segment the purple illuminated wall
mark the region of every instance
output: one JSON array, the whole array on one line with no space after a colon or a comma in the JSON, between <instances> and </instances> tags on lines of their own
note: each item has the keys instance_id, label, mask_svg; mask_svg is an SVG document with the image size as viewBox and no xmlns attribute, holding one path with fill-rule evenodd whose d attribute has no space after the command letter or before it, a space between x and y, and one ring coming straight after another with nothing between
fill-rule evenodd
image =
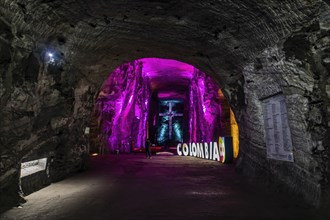
<instances>
[{"instance_id":1,"label":"purple illuminated wall","mask_svg":"<svg viewBox=\"0 0 330 220\"><path fill-rule=\"evenodd\" d=\"M190 87L190 101L189 124L189 131L190 137L189 142L200 142L205 141L207 142L216 140L217 136L219 136L221 127L221 122L220 117L222 112L221 107L221 103L220 98L218 94L219 87L211 78L207 76L202 72L195 68L193 74Z\"/></svg>"},{"instance_id":2,"label":"purple illuminated wall","mask_svg":"<svg viewBox=\"0 0 330 220\"><path fill-rule=\"evenodd\" d=\"M95 107L94 116L94 123L98 128L97 136L98 142L108 150L113 151L118 150L122 152L130 152L132 141L135 148L144 148L144 144L148 134L147 128L150 98L152 93L156 92L159 98L186 97L185 100L188 104L189 115L186 126L189 130L185 141L211 141L217 136L221 127L221 103L218 93L218 86L212 79L192 66L178 61L172 60L153 58L146 58L127 63L122 65L114 71L104 83L100 91Z\"/></svg>"},{"instance_id":3,"label":"purple illuminated wall","mask_svg":"<svg viewBox=\"0 0 330 220\"><path fill-rule=\"evenodd\" d=\"M144 146L144 141L146 137L146 131L148 111L148 104L150 93L148 78L142 74L142 62L138 60L122 65L114 71L104 83L97 101L96 112L98 112L98 125L101 131L99 135L99 140L104 146L112 151L117 150L117 149L123 152L130 152L130 142L133 140L136 146Z\"/></svg>"}]
</instances>

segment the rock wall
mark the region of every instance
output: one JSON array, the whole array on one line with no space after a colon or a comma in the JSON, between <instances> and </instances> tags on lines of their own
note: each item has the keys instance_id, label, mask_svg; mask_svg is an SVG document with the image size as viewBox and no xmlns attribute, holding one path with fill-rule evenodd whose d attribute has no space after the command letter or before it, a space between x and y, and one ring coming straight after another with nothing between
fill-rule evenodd
<instances>
[{"instance_id":1,"label":"rock wall","mask_svg":"<svg viewBox=\"0 0 330 220\"><path fill-rule=\"evenodd\" d=\"M23 193L25 196L30 194L47 186L50 184L50 180L46 172L45 171L41 171L25 177L21 178L20 185L21 183L21 189Z\"/></svg>"},{"instance_id":2,"label":"rock wall","mask_svg":"<svg viewBox=\"0 0 330 220\"><path fill-rule=\"evenodd\" d=\"M91 120L96 120L95 127L97 127L92 130L98 134L92 135L98 139L94 143L99 142L100 148L104 148L105 152L113 152L117 150L128 153L132 151L131 141L134 141L136 148L144 148L147 133L146 129L148 118L148 111L150 95L150 86L148 82L148 77L145 76L142 71L142 62L138 60L127 63L123 64L112 73L104 83L98 96L94 111L95 117ZM97 148L97 146L92 147Z\"/></svg>"},{"instance_id":3,"label":"rock wall","mask_svg":"<svg viewBox=\"0 0 330 220\"><path fill-rule=\"evenodd\" d=\"M21 200L22 193L20 189L20 162L46 157L50 160L50 181L57 181L66 177L70 174L84 168L87 161L85 155L88 151L84 132L93 102L92 88L66 65L64 55L54 53L52 58L45 52L43 45L33 40L19 35L7 21L0 19L0 29L5 31L3 37L0 41L1 55L0 61L1 71L0 84L1 110L0 129L1 135L0 139L1 147L1 166L0 177L1 210L16 204ZM60 44L56 41L49 43L60 48ZM25 190L30 193L30 189Z\"/></svg>"},{"instance_id":4,"label":"rock wall","mask_svg":"<svg viewBox=\"0 0 330 220\"><path fill-rule=\"evenodd\" d=\"M0 148L1 152L0 173L0 209L17 204L21 197L19 193L19 169L21 161L41 156L51 158L50 173L54 182L82 168L86 147L84 133L97 91L110 72L122 64L143 57L165 57L190 63L210 76L220 85L236 116L240 131L241 153L239 163L244 172L251 177L261 176L265 180L284 186L306 198L311 204L327 206L330 195L329 182L329 96L330 92L329 77L329 0L308 1L304 0L261 0L191 1L187 2L173 1L162 1L129 3L125 1L83 0L78 1L2 0L0 4L0 114ZM260 98L265 95L271 95L281 91L286 97L296 162L290 164L266 159L263 124ZM47 55L49 51L53 53L54 60Z\"/></svg>"},{"instance_id":5,"label":"rock wall","mask_svg":"<svg viewBox=\"0 0 330 220\"><path fill-rule=\"evenodd\" d=\"M330 82L329 71L330 39L329 13L321 15L320 20L313 21L276 46L267 48L249 65L244 69L243 74L245 79L244 88L246 108L240 119L241 149L242 169L251 176L256 174L264 180L277 183L274 186L286 186L281 188L298 193L311 203L318 206L329 201L329 147L329 134L330 98L329 94ZM285 95L288 112L289 124L291 131L293 145L294 163L266 159L265 145L265 129L263 121L262 98L277 94L281 93Z\"/></svg>"},{"instance_id":6,"label":"rock wall","mask_svg":"<svg viewBox=\"0 0 330 220\"><path fill-rule=\"evenodd\" d=\"M189 122L189 126L190 138L189 142L206 142L215 141L220 136L230 136L230 123L229 106L226 100L221 98L218 93L219 87L214 81L214 80L199 70L195 69L193 75L190 86L190 101Z\"/></svg>"}]
</instances>

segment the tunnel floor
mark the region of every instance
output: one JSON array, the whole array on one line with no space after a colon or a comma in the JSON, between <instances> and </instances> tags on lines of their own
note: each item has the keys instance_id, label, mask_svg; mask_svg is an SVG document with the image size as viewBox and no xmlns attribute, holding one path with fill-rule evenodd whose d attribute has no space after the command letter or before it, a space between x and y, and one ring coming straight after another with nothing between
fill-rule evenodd
<instances>
[{"instance_id":1,"label":"tunnel floor","mask_svg":"<svg viewBox=\"0 0 330 220\"><path fill-rule=\"evenodd\" d=\"M53 184L26 197L27 202L20 207L16 207L6 212L1 216L1 220L10 219L87 219L226 219L246 219L323 219L320 212L295 200L291 197L287 197L249 183L243 176L236 173L234 165L224 165L217 162L188 157L170 156L154 156L149 160L142 155L107 155L103 157L93 157L91 161L91 168L87 171L76 175L68 179Z\"/></svg>"}]
</instances>

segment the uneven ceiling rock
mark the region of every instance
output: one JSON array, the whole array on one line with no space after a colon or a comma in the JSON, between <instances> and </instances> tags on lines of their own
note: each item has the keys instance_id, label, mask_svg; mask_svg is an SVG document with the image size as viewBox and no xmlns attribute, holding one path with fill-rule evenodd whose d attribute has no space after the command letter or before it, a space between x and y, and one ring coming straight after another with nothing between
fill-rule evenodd
<instances>
[{"instance_id":1,"label":"uneven ceiling rock","mask_svg":"<svg viewBox=\"0 0 330 220\"><path fill-rule=\"evenodd\" d=\"M174 59L193 65L210 76L218 83L234 111L240 129L241 149L238 167L251 177L262 176L265 182L271 182L276 186L283 186L291 192L301 195L306 201L316 206L324 206L330 202L330 149L329 145L330 89L329 65L330 44L329 1L287 0L280 1L270 0L237 1L232 0L214 1L149 1L63 0L0 0L0 86L1 108L0 129L1 157L0 168L1 210L19 203L19 166L20 162L42 157L49 158L50 181L60 180L85 167L88 150L84 129L88 125L95 98L103 82L111 72L123 63L146 57L154 57ZM265 131L262 113L262 99L281 92L286 98L289 122L291 129L295 162L291 163L266 159Z\"/></svg>"}]
</instances>

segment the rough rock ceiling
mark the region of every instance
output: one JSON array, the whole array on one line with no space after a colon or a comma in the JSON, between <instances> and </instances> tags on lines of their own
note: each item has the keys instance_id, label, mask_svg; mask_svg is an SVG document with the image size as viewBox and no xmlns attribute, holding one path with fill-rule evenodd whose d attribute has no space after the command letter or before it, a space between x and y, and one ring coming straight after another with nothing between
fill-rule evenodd
<instances>
[{"instance_id":1,"label":"rough rock ceiling","mask_svg":"<svg viewBox=\"0 0 330 220\"><path fill-rule=\"evenodd\" d=\"M0 182L1 194L0 209L5 206L17 205L19 200L19 161L42 155L54 157L54 163L49 170L54 174L51 181L56 181L76 171L83 164L81 154L87 150L80 147L86 142L81 129L87 127L95 95L108 74L124 63L147 57L155 57L179 60L192 65L209 75L220 85L238 120L242 140L240 169L254 177L260 170L263 178L267 178L277 186L285 185L292 191L301 195L312 204L328 206L330 200L329 173L330 159L329 136L329 59L329 19L329 0L279 0L155 1L151 2L145 1L57 0L0 0L0 102L1 161ZM293 166L271 162L266 158L261 99L280 92L286 94L295 150L295 162ZM56 58L54 64L49 64L47 54L50 50Z\"/></svg>"},{"instance_id":2,"label":"rough rock ceiling","mask_svg":"<svg viewBox=\"0 0 330 220\"><path fill-rule=\"evenodd\" d=\"M81 63L87 66L96 65L105 78L107 72L116 68L125 60L129 61L144 57L157 57L177 59L185 57L182 61L192 64L203 71L212 74L216 74L220 71L225 74L230 75L233 82L237 81L237 77L232 77L248 62L265 48L283 39L291 33L301 28L302 23L311 20L313 15L324 9L324 1L287 0L281 1L257 0L245 1L241 0L211 1L140 1L72 0L36 0L30 1L14 0L5 2L0 12L11 17L10 23L15 26L18 33L22 33L21 37L25 38L25 33L29 33L39 44L43 43L46 47L60 51L66 61L74 64ZM205 63L206 68L199 67L201 61Z\"/></svg>"},{"instance_id":3,"label":"rough rock ceiling","mask_svg":"<svg viewBox=\"0 0 330 220\"><path fill-rule=\"evenodd\" d=\"M152 58L142 59L141 60L143 63L143 71L150 79L151 89L156 90L160 93L167 93L171 92L175 93L179 93L187 91L194 71L194 67L190 65L180 62L173 60L162 59Z\"/></svg>"}]
</instances>

